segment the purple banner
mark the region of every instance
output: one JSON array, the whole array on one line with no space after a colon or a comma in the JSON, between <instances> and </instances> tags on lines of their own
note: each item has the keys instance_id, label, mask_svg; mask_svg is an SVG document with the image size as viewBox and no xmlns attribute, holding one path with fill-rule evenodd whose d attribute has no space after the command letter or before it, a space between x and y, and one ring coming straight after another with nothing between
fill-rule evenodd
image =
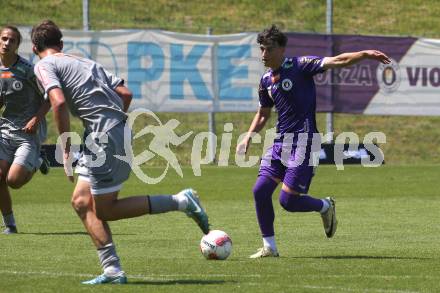
<instances>
[{"instance_id":1,"label":"purple banner","mask_svg":"<svg viewBox=\"0 0 440 293\"><path fill-rule=\"evenodd\" d=\"M377 78L377 74L379 63L371 60L365 60L355 65L345 68L330 70L315 77L315 81L317 85L317 111L322 112L353 113L363 113L370 102L380 89ZM286 51L286 56L312 55L321 56L334 56L346 52L350 52L370 49L374 49L382 51L391 57L395 62L399 63L403 56L407 53L409 49L417 40L416 38L404 37L384 37L349 35L332 35L334 36L309 34L289 33L288 36L289 39Z\"/></svg>"}]
</instances>

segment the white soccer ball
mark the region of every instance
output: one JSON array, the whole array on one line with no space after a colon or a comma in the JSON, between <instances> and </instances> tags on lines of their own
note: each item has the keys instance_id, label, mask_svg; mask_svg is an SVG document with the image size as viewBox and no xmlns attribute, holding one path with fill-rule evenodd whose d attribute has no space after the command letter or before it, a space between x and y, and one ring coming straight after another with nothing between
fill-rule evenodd
<instances>
[{"instance_id":1,"label":"white soccer ball","mask_svg":"<svg viewBox=\"0 0 440 293\"><path fill-rule=\"evenodd\" d=\"M206 259L224 260L231 254L232 248L232 243L231 239L228 234L223 231L219 230L211 230L208 234L203 236L200 243L200 248L201 252Z\"/></svg>"}]
</instances>

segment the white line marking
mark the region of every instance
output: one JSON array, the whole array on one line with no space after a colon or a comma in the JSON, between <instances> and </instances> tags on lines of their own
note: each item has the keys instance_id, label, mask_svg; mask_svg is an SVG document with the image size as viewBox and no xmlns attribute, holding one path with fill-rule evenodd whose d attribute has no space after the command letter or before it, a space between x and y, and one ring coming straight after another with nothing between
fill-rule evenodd
<instances>
[{"instance_id":1,"label":"white line marking","mask_svg":"<svg viewBox=\"0 0 440 293\"><path fill-rule=\"evenodd\" d=\"M353 275L328 275L306 276L303 277L307 278L321 278L356 278L391 279L426 279L435 280L440 279L440 276L428 275L370 275L357 274ZM142 275L128 275L128 277L138 279L170 278L183 277L203 277L207 278L222 277L232 277L236 278L238 276L235 274L167 274L149 274L148 276ZM58 276L86 277L93 277L97 275L92 274L70 273L59 272L37 271L20 271L0 270L0 274L7 274L24 275L28 274L37 275L44 275L57 277ZM260 278L263 276L260 274L240 274L239 277L252 278ZM280 276L277 274L264 274L264 276Z\"/></svg>"},{"instance_id":2,"label":"white line marking","mask_svg":"<svg viewBox=\"0 0 440 293\"><path fill-rule=\"evenodd\" d=\"M346 288L342 287L326 286L311 286L305 285L307 286L297 286L299 287L308 289L323 290L330 290L333 292L338 292L342 291L351 292L359 292L359 289ZM361 288L362 292L367 292L388 293L419 293L420 291L397 290L391 289L377 289Z\"/></svg>"},{"instance_id":3,"label":"white line marking","mask_svg":"<svg viewBox=\"0 0 440 293\"><path fill-rule=\"evenodd\" d=\"M235 278L239 277L243 278L261 278L261 274L250 274L246 275L240 274L240 276L233 274L208 274L210 275L202 274L149 274L148 276L142 275L127 275L128 279L135 279L149 281L159 281L161 280L172 281L176 278L189 278L200 277L208 279L213 278ZM25 275L37 275L53 277L77 277L92 278L97 276L97 274L66 273L65 272L29 271L18 271L0 270L0 274ZM396 279L407 278L415 278L438 279L438 277L422 275L414 276L404 275L400 276L362 275L320 275L319 278L346 278L352 277L356 278L358 277L367 278L365 277L374 278L392 278ZM342 291L349 292L359 292L359 289L330 286L317 286L306 285L302 286L293 286L294 288L298 288L316 290L330 290L334 292L338 292ZM419 293L419 291L384 289L362 288L362 292L385 293ZM242 282L246 285L260 285L260 283L250 282ZM269 275L265 274L264 276L276 276L275 274Z\"/></svg>"}]
</instances>

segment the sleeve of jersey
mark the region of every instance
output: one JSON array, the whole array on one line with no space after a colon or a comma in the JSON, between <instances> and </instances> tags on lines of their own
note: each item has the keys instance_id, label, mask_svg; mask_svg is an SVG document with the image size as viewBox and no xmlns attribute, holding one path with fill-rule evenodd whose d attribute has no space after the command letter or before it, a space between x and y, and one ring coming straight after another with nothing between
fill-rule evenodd
<instances>
[{"instance_id":1,"label":"sleeve of jersey","mask_svg":"<svg viewBox=\"0 0 440 293\"><path fill-rule=\"evenodd\" d=\"M37 79L36 75L35 74L35 68L33 65L31 69L27 72L27 78L30 83L32 87L35 91L38 96L42 99L44 99L44 90Z\"/></svg>"},{"instance_id":2,"label":"sleeve of jersey","mask_svg":"<svg viewBox=\"0 0 440 293\"><path fill-rule=\"evenodd\" d=\"M267 87L264 85L264 81L265 80L261 79L258 92L259 96L259 101L260 107L264 107L262 108L268 107L272 107L274 106L274 102L272 98L269 95Z\"/></svg>"},{"instance_id":3,"label":"sleeve of jersey","mask_svg":"<svg viewBox=\"0 0 440 293\"><path fill-rule=\"evenodd\" d=\"M58 88L62 88L59 79L56 74L55 69L55 67L50 63L44 62L40 62L35 65L34 70L36 76L38 80L44 91L44 97L47 101L48 98L48 94L51 89L58 87Z\"/></svg>"},{"instance_id":4,"label":"sleeve of jersey","mask_svg":"<svg viewBox=\"0 0 440 293\"><path fill-rule=\"evenodd\" d=\"M323 67L323 62L324 58L323 57L313 56L302 56L297 59L298 61L298 66L300 70L306 74L311 75L313 75L324 72L325 70Z\"/></svg>"},{"instance_id":5,"label":"sleeve of jersey","mask_svg":"<svg viewBox=\"0 0 440 293\"><path fill-rule=\"evenodd\" d=\"M114 75L113 74L102 67L102 69L106 77L108 83L111 88L114 89L119 86L122 85L124 85L124 80Z\"/></svg>"}]
</instances>

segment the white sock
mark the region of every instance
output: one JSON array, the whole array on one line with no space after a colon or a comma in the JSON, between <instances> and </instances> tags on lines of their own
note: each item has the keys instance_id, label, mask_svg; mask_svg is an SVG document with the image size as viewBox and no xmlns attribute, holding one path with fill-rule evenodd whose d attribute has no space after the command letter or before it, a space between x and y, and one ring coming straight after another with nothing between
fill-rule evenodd
<instances>
[{"instance_id":1,"label":"white sock","mask_svg":"<svg viewBox=\"0 0 440 293\"><path fill-rule=\"evenodd\" d=\"M272 237L263 237L263 243L264 247L268 247L272 249L272 251L277 252L277 248L275 240L275 236L270 236Z\"/></svg>"},{"instance_id":2,"label":"white sock","mask_svg":"<svg viewBox=\"0 0 440 293\"><path fill-rule=\"evenodd\" d=\"M323 201L323 206L321 210L320 211L321 214L326 212L329 208L330 206L327 200L321 199L322 203Z\"/></svg>"},{"instance_id":3,"label":"white sock","mask_svg":"<svg viewBox=\"0 0 440 293\"><path fill-rule=\"evenodd\" d=\"M15 219L12 211L11 213L7 215L3 215L3 222L5 226L16 226Z\"/></svg>"},{"instance_id":4,"label":"white sock","mask_svg":"<svg viewBox=\"0 0 440 293\"><path fill-rule=\"evenodd\" d=\"M114 266L110 266L104 269L104 274L107 276L112 276L116 275L121 272L121 268L119 267Z\"/></svg>"},{"instance_id":5,"label":"white sock","mask_svg":"<svg viewBox=\"0 0 440 293\"><path fill-rule=\"evenodd\" d=\"M188 198L185 196L181 194L177 194L172 196L175 201L177 201L178 205L178 210L182 211L185 210L188 204Z\"/></svg>"}]
</instances>

